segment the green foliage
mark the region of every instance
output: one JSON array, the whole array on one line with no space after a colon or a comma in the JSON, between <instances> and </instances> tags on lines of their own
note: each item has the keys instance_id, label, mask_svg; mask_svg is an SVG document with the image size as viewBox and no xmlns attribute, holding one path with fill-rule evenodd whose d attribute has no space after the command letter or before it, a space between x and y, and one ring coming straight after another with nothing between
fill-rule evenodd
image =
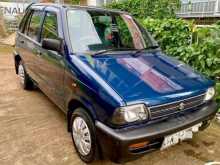
<instances>
[{"instance_id":1,"label":"green foliage","mask_svg":"<svg viewBox=\"0 0 220 165\"><path fill-rule=\"evenodd\" d=\"M220 39L219 37L215 38L210 36L209 38L207 35L205 40L203 37L203 39L196 43L192 44L193 51L190 57L192 61L191 64L195 69L203 73L212 78L219 76L220 76L220 71L219 67L220 63Z\"/></svg>"},{"instance_id":2,"label":"green foliage","mask_svg":"<svg viewBox=\"0 0 220 165\"><path fill-rule=\"evenodd\" d=\"M189 64L195 68L197 70L203 73L212 78L214 78L218 76L220 76L220 71L219 67L220 61L220 29L217 25L212 27L207 27L199 28L195 29L195 33L197 34L197 40L191 45L189 46L192 48L192 52L188 55L188 60L190 60Z\"/></svg>"},{"instance_id":3,"label":"green foliage","mask_svg":"<svg viewBox=\"0 0 220 165\"><path fill-rule=\"evenodd\" d=\"M216 89L217 93L215 99L217 103L220 103L220 92L219 94L220 88L220 83L218 81L216 84ZM220 107L218 110L219 114L220 112Z\"/></svg>"},{"instance_id":4,"label":"green foliage","mask_svg":"<svg viewBox=\"0 0 220 165\"><path fill-rule=\"evenodd\" d=\"M80 4L80 0L71 0L71 4L75 5L79 5Z\"/></svg>"},{"instance_id":5,"label":"green foliage","mask_svg":"<svg viewBox=\"0 0 220 165\"><path fill-rule=\"evenodd\" d=\"M161 20L155 19L144 19L143 24L148 31L150 31L159 43L161 47L167 54L175 57L179 59L188 64L198 71L203 73L212 78L217 77L215 76L220 76L220 71L219 67L220 63L220 28L217 26L197 29L195 33L197 33L197 37L196 42L191 44L191 39L193 28L193 24L180 19L165 19Z\"/></svg>"},{"instance_id":6,"label":"green foliage","mask_svg":"<svg viewBox=\"0 0 220 165\"><path fill-rule=\"evenodd\" d=\"M161 19L164 18L171 18L176 17L175 12L179 7L180 5L180 1L178 0L158 0L154 1L150 0L125 0L123 1L114 1L105 7L108 7L106 8L118 9L129 12L130 13L134 16L138 18L142 18L143 19L148 17Z\"/></svg>"},{"instance_id":7,"label":"green foliage","mask_svg":"<svg viewBox=\"0 0 220 165\"><path fill-rule=\"evenodd\" d=\"M190 44L191 36L191 29L192 29L190 25L184 21L180 19L162 19L164 20L156 19L145 19L143 22L144 27L150 32L152 33L154 37L159 43L162 49L166 51L168 53L174 56L177 56L176 53L179 54L175 49L183 46L187 46ZM177 50L182 52L184 50ZM174 48L175 50L172 49Z\"/></svg>"}]
</instances>

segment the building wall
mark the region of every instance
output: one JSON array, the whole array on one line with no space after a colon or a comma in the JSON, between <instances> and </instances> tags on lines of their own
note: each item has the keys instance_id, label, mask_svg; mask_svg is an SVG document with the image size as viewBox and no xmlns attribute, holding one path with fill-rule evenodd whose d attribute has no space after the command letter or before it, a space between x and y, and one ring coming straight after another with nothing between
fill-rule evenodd
<instances>
[{"instance_id":1,"label":"building wall","mask_svg":"<svg viewBox=\"0 0 220 165\"><path fill-rule=\"evenodd\" d=\"M187 17L213 17L220 16L220 0L194 0L188 1L190 0L183 0L181 6L180 11L177 12L177 15L184 18Z\"/></svg>"},{"instance_id":2,"label":"building wall","mask_svg":"<svg viewBox=\"0 0 220 165\"><path fill-rule=\"evenodd\" d=\"M220 0L182 0L182 2L181 7L179 12L177 12L177 16L188 20L195 20L195 23L204 25L205 24L212 24L219 20L220 20Z\"/></svg>"},{"instance_id":3,"label":"building wall","mask_svg":"<svg viewBox=\"0 0 220 165\"><path fill-rule=\"evenodd\" d=\"M96 6L96 0L87 0L87 5L90 6Z\"/></svg>"}]
</instances>

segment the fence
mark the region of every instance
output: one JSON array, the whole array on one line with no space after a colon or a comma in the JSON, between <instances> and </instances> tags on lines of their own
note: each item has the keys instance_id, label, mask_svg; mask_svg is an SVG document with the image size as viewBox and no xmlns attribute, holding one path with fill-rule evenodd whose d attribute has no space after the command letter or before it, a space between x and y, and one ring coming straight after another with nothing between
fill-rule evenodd
<instances>
[{"instance_id":1,"label":"fence","mask_svg":"<svg viewBox=\"0 0 220 165\"><path fill-rule=\"evenodd\" d=\"M180 17L194 17L192 18L201 17L220 17L220 0L218 0L196 1L195 1L192 0L187 3L182 3L181 6L180 11L176 14Z\"/></svg>"}]
</instances>

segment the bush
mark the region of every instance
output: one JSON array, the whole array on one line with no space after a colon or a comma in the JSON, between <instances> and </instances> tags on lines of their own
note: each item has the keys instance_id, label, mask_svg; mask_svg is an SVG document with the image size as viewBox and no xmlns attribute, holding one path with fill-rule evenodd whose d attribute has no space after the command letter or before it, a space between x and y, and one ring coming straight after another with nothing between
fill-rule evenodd
<instances>
[{"instance_id":1,"label":"bush","mask_svg":"<svg viewBox=\"0 0 220 165\"><path fill-rule=\"evenodd\" d=\"M80 4L80 0L71 0L70 3L74 5L79 5Z\"/></svg>"},{"instance_id":2,"label":"bush","mask_svg":"<svg viewBox=\"0 0 220 165\"><path fill-rule=\"evenodd\" d=\"M220 71L219 67L220 63L220 28L216 25L212 26L214 27L206 27L195 29L195 32L197 36L197 38L189 47L191 48L192 52L186 56L187 60L186 62L197 70L201 72L214 79L215 77L220 76Z\"/></svg>"},{"instance_id":3,"label":"bush","mask_svg":"<svg viewBox=\"0 0 220 165\"><path fill-rule=\"evenodd\" d=\"M171 18L176 17L175 12L179 8L180 4L180 1L178 0L154 0L156 1L148 0L125 0L123 1L118 1L120 2L114 1L105 7L108 7L106 8L119 9L131 13L134 17L143 19L148 17L161 19L164 18Z\"/></svg>"},{"instance_id":4,"label":"bush","mask_svg":"<svg viewBox=\"0 0 220 165\"><path fill-rule=\"evenodd\" d=\"M193 24L180 19L165 19L161 20L155 19L145 19L143 22L144 27L149 31L150 31L155 38L159 43L161 47L167 54L175 57L179 59L188 64L198 71L203 73L212 78L217 77L215 76L220 76L220 69L218 69L220 64L220 30L217 25L212 28L201 28L196 30L197 35L197 39L195 43L191 43L191 38L193 29Z\"/></svg>"},{"instance_id":5,"label":"bush","mask_svg":"<svg viewBox=\"0 0 220 165\"><path fill-rule=\"evenodd\" d=\"M178 56L184 52L183 48L189 45L190 45L192 30L191 25L184 21L185 20L177 19L162 19L164 20L156 19L145 19L142 24L143 24L146 29L150 32L159 43L162 49L167 53L173 56Z\"/></svg>"}]
</instances>

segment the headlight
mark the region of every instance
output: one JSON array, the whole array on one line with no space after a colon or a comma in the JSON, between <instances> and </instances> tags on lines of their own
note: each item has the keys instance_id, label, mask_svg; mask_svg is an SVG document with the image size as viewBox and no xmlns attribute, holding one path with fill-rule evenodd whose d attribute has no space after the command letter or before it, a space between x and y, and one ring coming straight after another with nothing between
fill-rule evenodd
<instances>
[{"instance_id":1,"label":"headlight","mask_svg":"<svg viewBox=\"0 0 220 165\"><path fill-rule=\"evenodd\" d=\"M211 88L207 88L209 89L207 90L204 98L204 101L208 101L212 99L214 97L215 93L215 90L212 86Z\"/></svg>"},{"instance_id":2,"label":"headlight","mask_svg":"<svg viewBox=\"0 0 220 165\"><path fill-rule=\"evenodd\" d=\"M140 104L136 105L129 106L117 108L113 115L112 119L112 123L115 124L119 125L128 123L138 121L147 120L149 116L149 113L147 109L144 104Z\"/></svg>"}]
</instances>

